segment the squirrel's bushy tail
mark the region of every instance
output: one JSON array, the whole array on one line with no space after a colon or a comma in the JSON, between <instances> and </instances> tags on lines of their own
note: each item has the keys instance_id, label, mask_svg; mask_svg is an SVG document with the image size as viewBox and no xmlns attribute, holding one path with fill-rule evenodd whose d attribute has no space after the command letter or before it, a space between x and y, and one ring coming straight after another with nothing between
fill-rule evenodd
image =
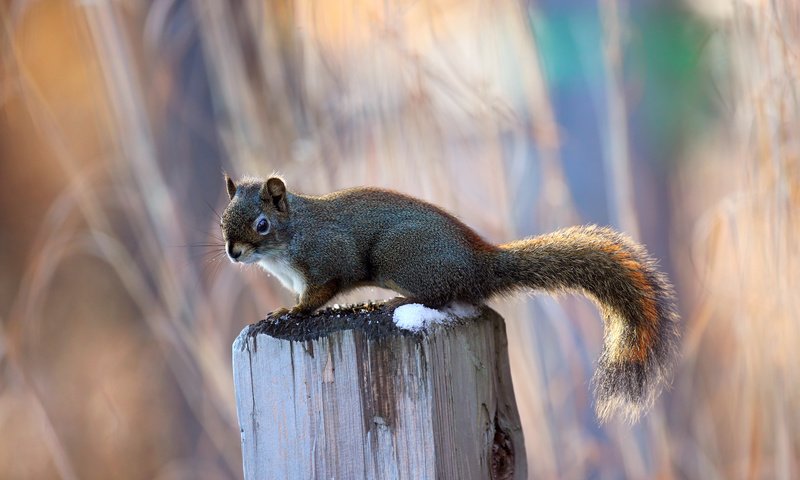
<instances>
[{"instance_id":1,"label":"squirrel's bushy tail","mask_svg":"<svg viewBox=\"0 0 800 480\"><path fill-rule=\"evenodd\" d=\"M678 317L674 303L673 290L665 275L659 272L654 261L642 247L628 238L609 229L590 226L569 228L548 234L501 245L492 265L498 284L492 286L493 293L504 293L522 287L552 291L579 291L592 298L600 307L604 321L604 347L593 381L595 389L597 414L601 421L607 420L615 411L620 411L633 422L649 407L667 382L677 353Z\"/></svg>"}]
</instances>

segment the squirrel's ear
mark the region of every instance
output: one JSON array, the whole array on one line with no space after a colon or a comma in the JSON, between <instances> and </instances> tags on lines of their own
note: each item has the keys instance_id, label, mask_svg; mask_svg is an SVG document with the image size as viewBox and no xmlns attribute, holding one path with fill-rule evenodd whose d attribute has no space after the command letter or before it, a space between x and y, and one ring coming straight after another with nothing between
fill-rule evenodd
<instances>
[{"instance_id":1,"label":"squirrel's ear","mask_svg":"<svg viewBox=\"0 0 800 480\"><path fill-rule=\"evenodd\" d=\"M272 203L279 212L287 212L286 192L286 188L283 180L277 177L270 177L264 184L261 189L261 198L266 202Z\"/></svg>"},{"instance_id":2,"label":"squirrel's ear","mask_svg":"<svg viewBox=\"0 0 800 480\"><path fill-rule=\"evenodd\" d=\"M225 179L227 191L228 195L231 200L233 199L236 193L236 186L231 178L226 174L225 175Z\"/></svg>"}]
</instances>

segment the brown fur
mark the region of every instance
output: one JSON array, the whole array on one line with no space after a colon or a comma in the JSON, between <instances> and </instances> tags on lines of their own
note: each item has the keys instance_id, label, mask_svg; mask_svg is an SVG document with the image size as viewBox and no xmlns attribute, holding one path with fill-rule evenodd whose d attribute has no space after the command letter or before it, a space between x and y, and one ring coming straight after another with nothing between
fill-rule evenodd
<instances>
[{"instance_id":1,"label":"brown fur","mask_svg":"<svg viewBox=\"0 0 800 480\"><path fill-rule=\"evenodd\" d=\"M283 181L274 176L266 181L245 178L237 186L226 179L227 189L234 194L222 217L223 234L230 252L243 254L238 261L258 261L265 258L284 260L303 279L305 288L291 313L308 313L322 306L337 294L368 284L396 290L411 300L437 309L453 301L480 303L493 296L512 292L521 288L556 292L578 290L598 302L605 322L604 348L594 380L598 414L602 420L618 409L634 420L650 405L667 380L676 351L678 317L674 307L672 287L642 247L610 229L594 227L575 227L498 246L488 243L466 225L440 208L399 193L371 188L353 188L317 197L300 195L286 191ZM265 236L255 232L253 226L260 214L269 219L271 229Z\"/></svg>"}]
</instances>

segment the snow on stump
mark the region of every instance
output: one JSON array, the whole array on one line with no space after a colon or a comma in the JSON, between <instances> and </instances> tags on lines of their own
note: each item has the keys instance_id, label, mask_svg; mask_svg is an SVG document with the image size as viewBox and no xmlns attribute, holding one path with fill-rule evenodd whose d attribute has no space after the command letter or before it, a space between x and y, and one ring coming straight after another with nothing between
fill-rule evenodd
<instances>
[{"instance_id":1,"label":"snow on stump","mask_svg":"<svg viewBox=\"0 0 800 480\"><path fill-rule=\"evenodd\" d=\"M523 479L527 477L524 443L509 370L504 320L490 308L454 306L440 312L417 305L404 305L395 310L387 304L370 304L327 309L309 317L285 317L277 321L263 321L245 328L233 344L233 365L238 417L240 425L245 479L295 478L378 479Z\"/></svg>"}]
</instances>

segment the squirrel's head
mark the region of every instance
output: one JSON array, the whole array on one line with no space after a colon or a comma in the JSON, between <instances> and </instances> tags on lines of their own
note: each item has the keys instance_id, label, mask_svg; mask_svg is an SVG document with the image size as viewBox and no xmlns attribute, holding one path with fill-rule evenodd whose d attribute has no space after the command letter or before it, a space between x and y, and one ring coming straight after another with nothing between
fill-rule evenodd
<instances>
[{"instance_id":1,"label":"squirrel's head","mask_svg":"<svg viewBox=\"0 0 800 480\"><path fill-rule=\"evenodd\" d=\"M254 263L271 254L276 254L287 246L289 234L288 228L289 210L286 187L283 180L277 177L272 177L266 180L247 178L240 180L237 186L229 176L225 175L227 191L230 200L221 217L221 227L227 255L232 262Z\"/></svg>"}]
</instances>

